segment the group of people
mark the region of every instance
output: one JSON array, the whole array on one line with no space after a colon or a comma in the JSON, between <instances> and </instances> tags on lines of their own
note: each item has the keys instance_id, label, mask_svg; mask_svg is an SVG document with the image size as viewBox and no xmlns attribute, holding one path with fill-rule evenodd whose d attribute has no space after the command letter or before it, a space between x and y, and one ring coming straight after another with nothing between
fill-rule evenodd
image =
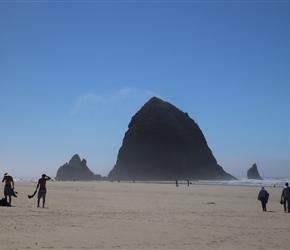
<instances>
[{"instance_id":1,"label":"group of people","mask_svg":"<svg viewBox=\"0 0 290 250\"><path fill-rule=\"evenodd\" d=\"M286 182L281 194L280 203L283 204L284 208L284 212L286 212L290 213L290 188L288 182ZM262 208L263 211L267 211L266 207L267 201L268 203L269 194L265 189L263 186L259 192L258 196L258 200L262 201L261 202Z\"/></svg>"},{"instance_id":2,"label":"group of people","mask_svg":"<svg viewBox=\"0 0 290 250\"><path fill-rule=\"evenodd\" d=\"M3 183L4 181L4 195L5 199L9 204L11 207L12 197L11 199L13 192L15 186L14 181L12 176L7 173L5 173L3 178L2 181ZM44 173L40 179L39 178L37 185L35 193L38 189L38 193L37 198L38 196L37 203L37 207L39 207L41 198L42 200L42 205L43 209L45 205L46 193L46 181L50 180L51 178L45 174ZM8 197L8 201L7 199Z\"/></svg>"},{"instance_id":3,"label":"group of people","mask_svg":"<svg viewBox=\"0 0 290 250\"><path fill-rule=\"evenodd\" d=\"M42 206L44 209L46 197L46 181L50 180L51 178L45 174L42 174L42 176L38 181L35 193L38 190L37 208L40 204L40 200L42 199ZM13 177L7 173L5 173L2 182L4 182L4 195L5 199L9 204L11 207L12 196L15 185L14 182ZM288 182L286 182L281 194L281 199L280 203L283 204L284 208L284 212L289 212L290 214L290 188ZM263 211L267 211L266 207L267 201L268 203L269 194L263 186L259 192L258 196L258 200L262 201L261 202L262 208ZM176 186L178 186L178 183L176 179Z\"/></svg>"}]
</instances>

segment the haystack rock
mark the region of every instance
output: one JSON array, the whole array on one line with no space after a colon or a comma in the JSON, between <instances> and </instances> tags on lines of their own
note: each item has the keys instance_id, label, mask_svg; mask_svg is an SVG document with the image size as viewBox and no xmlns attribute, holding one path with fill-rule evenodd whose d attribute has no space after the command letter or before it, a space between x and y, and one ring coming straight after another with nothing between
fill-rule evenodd
<instances>
[{"instance_id":1,"label":"haystack rock","mask_svg":"<svg viewBox=\"0 0 290 250\"><path fill-rule=\"evenodd\" d=\"M94 180L95 176L93 172L87 167L87 163L85 159L81 160L78 154L75 154L68 163L66 163L58 169L57 174L55 178L56 180L65 181L73 181L71 180L78 181L87 181Z\"/></svg>"},{"instance_id":2,"label":"haystack rock","mask_svg":"<svg viewBox=\"0 0 290 250\"><path fill-rule=\"evenodd\" d=\"M251 168L247 171L247 177L248 179L263 180L263 179L260 175L258 171L258 169L256 164L257 163L253 164Z\"/></svg>"},{"instance_id":3,"label":"haystack rock","mask_svg":"<svg viewBox=\"0 0 290 250\"><path fill-rule=\"evenodd\" d=\"M230 180L236 178L224 171L222 167L218 165L216 160L207 144L204 136L198 125L188 115L169 103L155 97L153 97L133 116L118 153L116 164L109 174L107 179L116 180L182 180Z\"/></svg>"}]
</instances>

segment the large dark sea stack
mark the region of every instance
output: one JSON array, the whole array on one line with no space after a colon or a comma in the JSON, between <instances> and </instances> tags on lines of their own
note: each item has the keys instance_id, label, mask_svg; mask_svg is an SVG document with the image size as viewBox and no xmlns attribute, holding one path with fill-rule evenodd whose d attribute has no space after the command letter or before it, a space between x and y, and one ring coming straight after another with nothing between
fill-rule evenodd
<instances>
[{"instance_id":1,"label":"large dark sea stack","mask_svg":"<svg viewBox=\"0 0 290 250\"><path fill-rule=\"evenodd\" d=\"M68 163L66 163L58 169L57 174L55 178L56 180L65 181L87 181L94 180L95 176L93 172L87 167L86 163L87 163L85 159L81 160L78 154L75 154Z\"/></svg>"},{"instance_id":2,"label":"large dark sea stack","mask_svg":"<svg viewBox=\"0 0 290 250\"><path fill-rule=\"evenodd\" d=\"M256 164L257 163L253 164L251 168L247 171L247 177L248 179L263 180L263 179L260 175L258 171L258 169Z\"/></svg>"},{"instance_id":3,"label":"large dark sea stack","mask_svg":"<svg viewBox=\"0 0 290 250\"><path fill-rule=\"evenodd\" d=\"M224 171L222 167L218 165L216 160L208 146L202 132L198 126L188 115L169 103L153 97L133 116L128 129L123 140L123 143L119 151L116 164L107 177L113 180L178 180L228 180L236 178Z\"/></svg>"}]
</instances>

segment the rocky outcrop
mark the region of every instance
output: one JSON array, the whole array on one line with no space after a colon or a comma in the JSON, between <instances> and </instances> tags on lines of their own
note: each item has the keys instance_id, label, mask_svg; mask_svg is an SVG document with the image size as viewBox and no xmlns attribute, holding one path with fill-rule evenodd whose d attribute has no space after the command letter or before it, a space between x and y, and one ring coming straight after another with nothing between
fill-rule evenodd
<instances>
[{"instance_id":1,"label":"rocky outcrop","mask_svg":"<svg viewBox=\"0 0 290 250\"><path fill-rule=\"evenodd\" d=\"M247 177L248 179L263 180L263 179L260 175L258 171L258 169L256 163L254 163L251 168L247 171Z\"/></svg>"},{"instance_id":2,"label":"rocky outcrop","mask_svg":"<svg viewBox=\"0 0 290 250\"><path fill-rule=\"evenodd\" d=\"M216 160L207 144L204 136L198 125L188 115L169 103L153 97L133 116L118 154L116 164L109 174L107 179L116 180L167 180L186 179L197 180L227 180L236 178L224 171L222 167L218 165Z\"/></svg>"},{"instance_id":3,"label":"rocky outcrop","mask_svg":"<svg viewBox=\"0 0 290 250\"><path fill-rule=\"evenodd\" d=\"M68 163L66 163L58 169L57 174L55 178L55 180L68 181L87 181L94 180L95 176L93 172L87 167L87 163L85 159L81 160L78 154L75 154Z\"/></svg>"},{"instance_id":4,"label":"rocky outcrop","mask_svg":"<svg viewBox=\"0 0 290 250\"><path fill-rule=\"evenodd\" d=\"M100 174L95 174L94 179L96 181L104 181L108 179L107 177L99 175Z\"/></svg>"}]
</instances>

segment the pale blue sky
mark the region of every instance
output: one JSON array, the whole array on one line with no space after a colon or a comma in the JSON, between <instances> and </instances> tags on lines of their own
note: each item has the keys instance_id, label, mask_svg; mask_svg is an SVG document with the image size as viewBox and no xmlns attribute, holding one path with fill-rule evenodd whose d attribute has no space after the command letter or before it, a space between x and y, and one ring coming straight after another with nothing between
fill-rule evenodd
<instances>
[{"instance_id":1,"label":"pale blue sky","mask_svg":"<svg viewBox=\"0 0 290 250\"><path fill-rule=\"evenodd\" d=\"M290 1L0 1L0 168L2 172L10 172L15 178L26 177L37 177L44 173L55 177L57 169L69 160L76 153L87 160L87 165L94 173L106 176L115 164L119 148L132 116L152 97L156 96L171 103L188 114L200 127L215 157L224 170L237 177L245 176L248 169L256 162L262 177L289 177L290 161L290 114Z\"/></svg>"}]
</instances>

